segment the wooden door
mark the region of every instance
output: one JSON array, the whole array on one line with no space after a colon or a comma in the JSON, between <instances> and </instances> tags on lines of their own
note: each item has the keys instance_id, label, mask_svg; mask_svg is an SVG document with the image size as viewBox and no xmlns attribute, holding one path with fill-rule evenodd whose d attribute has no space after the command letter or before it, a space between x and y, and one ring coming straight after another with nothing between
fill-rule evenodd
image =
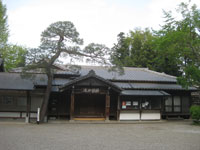
<instances>
[{"instance_id":1,"label":"wooden door","mask_svg":"<svg viewBox=\"0 0 200 150\"><path fill-rule=\"evenodd\" d=\"M105 97L104 95L92 94L80 94L75 96L75 116L78 117L102 117L104 116L105 108Z\"/></svg>"}]
</instances>

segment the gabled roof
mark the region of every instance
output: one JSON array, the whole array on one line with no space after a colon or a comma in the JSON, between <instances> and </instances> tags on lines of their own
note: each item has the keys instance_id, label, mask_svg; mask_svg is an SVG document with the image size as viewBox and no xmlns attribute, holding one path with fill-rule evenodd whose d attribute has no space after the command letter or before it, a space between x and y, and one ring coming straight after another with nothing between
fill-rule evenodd
<instances>
[{"instance_id":1,"label":"gabled roof","mask_svg":"<svg viewBox=\"0 0 200 150\"><path fill-rule=\"evenodd\" d=\"M64 91L64 90L69 88L74 85L80 82L90 78L95 78L95 79L100 81L104 83L106 85L110 87L114 90L119 92L123 89L119 88L119 87L108 80L106 80L103 78L97 75L96 74L94 70L90 70L88 74L75 79L61 86L60 85L60 89L59 87L60 91Z\"/></svg>"}]
</instances>

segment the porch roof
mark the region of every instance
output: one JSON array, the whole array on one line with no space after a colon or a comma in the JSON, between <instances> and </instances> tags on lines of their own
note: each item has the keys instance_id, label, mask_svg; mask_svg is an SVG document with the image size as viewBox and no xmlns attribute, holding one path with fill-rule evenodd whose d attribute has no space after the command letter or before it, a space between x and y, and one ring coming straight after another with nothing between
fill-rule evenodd
<instances>
[{"instance_id":1,"label":"porch roof","mask_svg":"<svg viewBox=\"0 0 200 150\"><path fill-rule=\"evenodd\" d=\"M171 95L166 92L162 91L145 90L125 90L121 92L122 97L123 96L127 95L128 97L128 95L133 96L133 95L136 96L169 96Z\"/></svg>"},{"instance_id":2,"label":"porch roof","mask_svg":"<svg viewBox=\"0 0 200 150\"><path fill-rule=\"evenodd\" d=\"M185 91L189 90L192 91L196 91L198 90L194 87L188 87L188 89L184 88L180 85L176 84L162 83L137 83L137 82L135 83L131 82L133 83L127 82L114 82L112 83L120 87L121 88L128 90L134 90L132 89L137 90L181 90Z\"/></svg>"}]
</instances>

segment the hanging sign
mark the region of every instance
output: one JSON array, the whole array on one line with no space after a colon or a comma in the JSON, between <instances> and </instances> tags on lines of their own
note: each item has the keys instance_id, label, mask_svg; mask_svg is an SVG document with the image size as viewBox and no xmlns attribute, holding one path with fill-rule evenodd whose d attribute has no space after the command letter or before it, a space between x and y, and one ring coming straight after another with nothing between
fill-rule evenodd
<instances>
[{"instance_id":1,"label":"hanging sign","mask_svg":"<svg viewBox=\"0 0 200 150\"><path fill-rule=\"evenodd\" d=\"M126 106L131 106L131 101L126 101Z\"/></svg>"},{"instance_id":2,"label":"hanging sign","mask_svg":"<svg viewBox=\"0 0 200 150\"><path fill-rule=\"evenodd\" d=\"M138 101L133 101L133 106L138 106Z\"/></svg>"},{"instance_id":3,"label":"hanging sign","mask_svg":"<svg viewBox=\"0 0 200 150\"><path fill-rule=\"evenodd\" d=\"M82 91L84 93L99 93L100 91L100 89L98 88L83 88Z\"/></svg>"}]
</instances>

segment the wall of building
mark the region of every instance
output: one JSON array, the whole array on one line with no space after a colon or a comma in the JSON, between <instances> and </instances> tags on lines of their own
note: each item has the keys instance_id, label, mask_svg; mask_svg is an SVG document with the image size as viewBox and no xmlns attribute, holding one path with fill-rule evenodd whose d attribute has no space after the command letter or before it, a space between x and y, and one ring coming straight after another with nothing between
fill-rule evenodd
<instances>
[{"instance_id":1,"label":"wall of building","mask_svg":"<svg viewBox=\"0 0 200 150\"><path fill-rule=\"evenodd\" d=\"M161 118L161 110L162 106L161 106L163 99L163 97L155 96L123 96L122 95L120 103L121 101L120 109L121 107L120 115L119 119L122 120L160 120Z\"/></svg>"},{"instance_id":2,"label":"wall of building","mask_svg":"<svg viewBox=\"0 0 200 150\"><path fill-rule=\"evenodd\" d=\"M186 118L188 118L190 114L189 112L189 108L190 108L192 102L191 100L191 96L189 91L169 91L167 92L171 94L171 96L167 97L164 101L163 103L162 114L164 118L169 116L180 116Z\"/></svg>"},{"instance_id":3,"label":"wall of building","mask_svg":"<svg viewBox=\"0 0 200 150\"><path fill-rule=\"evenodd\" d=\"M19 91L5 90L1 90L0 93L0 117L20 118L22 118L26 116L27 106L27 91ZM30 109L31 115L31 117L36 117L37 109L39 107L41 107L42 101L44 97L44 90L37 90L30 92L31 106L31 111Z\"/></svg>"}]
</instances>

